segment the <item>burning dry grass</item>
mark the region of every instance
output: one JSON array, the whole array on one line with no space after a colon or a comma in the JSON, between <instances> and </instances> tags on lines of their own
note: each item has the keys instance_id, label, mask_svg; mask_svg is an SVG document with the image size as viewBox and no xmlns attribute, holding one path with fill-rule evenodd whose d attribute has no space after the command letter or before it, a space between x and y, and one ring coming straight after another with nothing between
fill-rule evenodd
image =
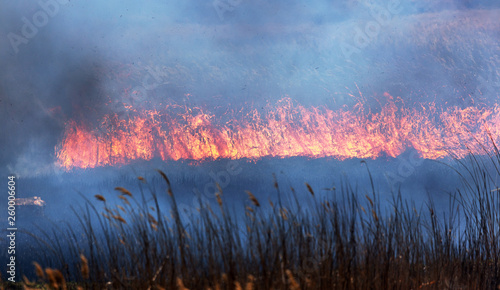
<instances>
[{"instance_id":1,"label":"burning dry grass","mask_svg":"<svg viewBox=\"0 0 500 290\"><path fill-rule=\"evenodd\" d=\"M494 289L500 284L500 200L496 185L489 182L491 177L500 175L500 171L487 172L479 157L473 155L467 160L458 160L459 164L465 168L465 174L461 174L465 187L450 197L450 209L441 220L441 214L430 200L427 209L417 209L398 194L394 195L390 207L383 208L375 191L363 199L346 183L331 191L326 199L314 193L311 185L306 184L300 197L312 200L314 206L306 211L301 207L304 203L295 196L295 204L285 206L280 199L267 207L259 202L254 194L247 192L253 207L248 206L242 219L230 210L219 189L217 202L222 214L215 214L210 205L199 200L198 216L182 217L174 194L167 195L171 203L170 216L163 212L155 192L152 192L152 204L146 202L145 194L141 191L140 202L135 199L139 195L122 188L116 190L130 198L134 206L126 198L118 208L110 208L110 202L102 203L107 216L103 218L89 200L85 210L79 211L81 226L86 236L81 242L68 237L70 252L81 259L73 264L64 259L59 264L52 262L51 266L62 270L44 269L37 262L33 265L38 281L56 289L67 289L67 279L86 289L384 289ZM167 175L160 172L166 183L168 193L172 193ZM495 165L500 164L500 154L489 158ZM284 195L277 181L274 186L278 196Z\"/></svg>"},{"instance_id":2,"label":"burning dry grass","mask_svg":"<svg viewBox=\"0 0 500 290\"><path fill-rule=\"evenodd\" d=\"M232 119L230 127L211 112L195 112L190 108L184 107L185 112L177 114L169 110L156 111L140 110L130 114L135 116L114 116L110 120L109 130L88 129L82 124L71 123L65 135L62 146L58 152L58 164L67 169L78 167L83 168L125 164L134 159L150 160L156 157L166 160L213 160L221 158L233 159L248 158L254 160L266 157L288 157L303 156L312 158L331 157L341 160L352 158L376 158L385 154L396 157L412 146L423 158L436 159L454 154L464 158L471 149L477 154L482 148L469 148L463 144L472 144L476 138L486 145L488 137L481 124L485 124L496 139L500 138L499 119L500 106L442 107L433 103L421 103L421 108L405 105L401 98L386 93L380 101L381 107L380 112L372 112L362 100L352 108L332 109L325 107L304 106L286 98L267 108L265 113L260 113L257 109L249 110L245 117L227 116ZM201 123L184 121L185 119L202 118L206 121ZM115 189L126 196L132 195L129 191L121 187ZM89 150L82 151L82 146Z\"/></svg>"}]
</instances>

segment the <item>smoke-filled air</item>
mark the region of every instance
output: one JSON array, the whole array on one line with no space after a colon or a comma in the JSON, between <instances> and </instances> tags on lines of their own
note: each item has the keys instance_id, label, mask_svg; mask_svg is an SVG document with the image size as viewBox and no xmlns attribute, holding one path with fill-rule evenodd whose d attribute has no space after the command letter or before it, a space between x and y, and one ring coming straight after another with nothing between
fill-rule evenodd
<instances>
[{"instance_id":1,"label":"smoke-filled air","mask_svg":"<svg viewBox=\"0 0 500 290\"><path fill-rule=\"evenodd\" d=\"M19 0L0 2L0 179L10 191L0 199L3 235L0 239L1 287L51 287L57 289L491 289L500 288L500 196L500 2L493 0L311 0L245 0L175 1Z\"/></svg>"}]
</instances>

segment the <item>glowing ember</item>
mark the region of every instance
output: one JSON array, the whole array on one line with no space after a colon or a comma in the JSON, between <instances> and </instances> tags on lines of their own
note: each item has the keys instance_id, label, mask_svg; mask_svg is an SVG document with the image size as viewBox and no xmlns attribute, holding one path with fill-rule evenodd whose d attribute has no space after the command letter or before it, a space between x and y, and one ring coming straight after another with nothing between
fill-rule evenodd
<instances>
[{"instance_id":1,"label":"glowing ember","mask_svg":"<svg viewBox=\"0 0 500 290\"><path fill-rule=\"evenodd\" d=\"M264 113L253 110L241 117L233 117L229 123L198 108L191 109L179 106L168 106L160 110L135 110L130 107L128 117L115 114L105 115L97 129L72 121L68 121L62 141L56 149L57 164L66 169L126 164L135 159L149 160L156 157L166 160L190 159L195 160L212 160L220 158L236 159L243 158L256 159L268 156L279 157L305 156L310 158L331 157L343 160L349 158L376 158L385 155L395 157L409 148L415 148L423 158L436 159L452 155L463 157L470 151L483 153L481 145L491 144L490 135L496 142L500 136L500 108L496 106L489 108L472 107L439 109L432 103L413 108L406 108L401 100L394 100L390 95L385 94L388 100L379 112L366 112L362 103L358 103L351 111L346 108L334 111L324 107L306 107L295 104L288 98L283 99ZM173 113L180 109L183 113Z\"/></svg>"}]
</instances>

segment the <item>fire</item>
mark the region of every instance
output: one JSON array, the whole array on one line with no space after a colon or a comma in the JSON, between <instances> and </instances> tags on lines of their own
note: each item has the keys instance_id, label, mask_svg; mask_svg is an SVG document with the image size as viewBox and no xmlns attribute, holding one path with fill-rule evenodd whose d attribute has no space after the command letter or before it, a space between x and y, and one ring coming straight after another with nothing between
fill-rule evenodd
<instances>
[{"instance_id":1,"label":"fire","mask_svg":"<svg viewBox=\"0 0 500 290\"><path fill-rule=\"evenodd\" d=\"M91 128L87 125L73 121L67 122L62 141L56 148L57 165L69 170L74 167L91 168L100 166L125 164L137 159L149 160L156 157L165 160L213 160L221 158L234 159L246 158L255 160L266 156L281 157L303 156L312 158L331 157L341 160L352 158L376 158L384 155L395 157L409 148L415 148L422 158L437 159L452 155L461 158L470 152L483 153L481 145L490 146L492 137L496 143L500 136L500 109L498 105L491 108L472 107L462 108L455 107L440 109L433 103L407 108L400 98L395 99L386 93L387 101L377 113L366 110L360 101L351 110L346 107L338 110L332 110L325 107L305 107L286 97L263 112L254 109L239 117L231 116L229 121L201 109L170 105L158 110L144 109L138 110L128 107L128 116L113 114L105 115L97 127Z\"/></svg>"}]
</instances>

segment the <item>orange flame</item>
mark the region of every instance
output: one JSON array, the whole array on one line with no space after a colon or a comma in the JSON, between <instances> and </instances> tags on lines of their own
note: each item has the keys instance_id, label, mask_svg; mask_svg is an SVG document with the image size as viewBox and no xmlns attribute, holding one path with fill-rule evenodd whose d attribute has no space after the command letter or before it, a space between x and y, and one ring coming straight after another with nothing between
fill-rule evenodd
<instances>
[{"instance_id":1,"label":"orange flame","mask_svg":"<svg viewBox=\"0 0 500 290\"><path fill-rule=\"evenodd\" d=\"M268 156L279 157L305 156L310 158L331 157L341 160L349 158L375 158L385 155L396 157L409 148L415 148L422 158L437 159L452 155L462 158L470 152L483 152L481 145L491 144L490 136L496 143L500 136L500 109L497 105L491 108L479 108L475 107L439 109L432 103L413 108L406 108L400 99L395 100L386 92L387 102L379 112L366 112L361 102L352 109L331 110L325 107L305 107L294 103L288 98L282 99L265 113L261 113L254 109L242 117L223 122L213 114L207 113L198 108L193 109L177 106L168 106L163 110L135 110L129 106L129 116L125 118L115 114L105 115L98 128L90 128L74 121L68 121L61 143L56 147L57 164L68 170L75 167L92 168L100 166L126 164L135 159L149 160L156 157L166 160L190 159L195 160L213 160L221 158L236 159L242 158L257 159ZM175 114L171 112L183 108L183 113Z\"/></svg>"}]
</instances>

